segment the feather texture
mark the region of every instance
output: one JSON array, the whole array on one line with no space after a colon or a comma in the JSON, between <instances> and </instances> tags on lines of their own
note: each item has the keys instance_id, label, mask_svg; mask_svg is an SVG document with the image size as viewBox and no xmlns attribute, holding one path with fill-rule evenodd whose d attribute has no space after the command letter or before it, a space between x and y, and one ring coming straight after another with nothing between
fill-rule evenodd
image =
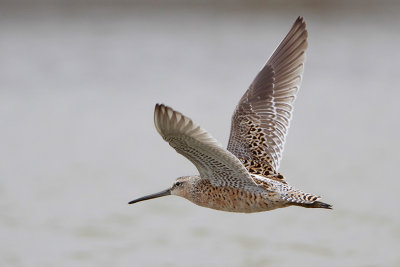
<instances>
[{"instance_id":1,"label":"feather texture","mask_svg":"<svg viewBox=\"0 0 400 267\"><path fill-rule=\"evenodd\" d=\"M305 58L305 53L307 46L307 35L306 24L301 16L296 21L287 35L275 51L267 63L257 76L241 99L232 117L231 133L228 145L228 150L241 159L252 160L272 167L274 171L278 171L291 118L293 109L293 104L300 86Z\"/></svg>"},{"instance_id":2,"label":"feather texture","mask_svg":"<svg viewBox=\"0 0 400 267\"><path fill-rule=\"evenodd\" d=\"M207 132L195 123L189 118L167 106L158 103L155 108L154 118L155 126L157 130L163 138L166 141L180 154L184 156L194 164L198 170L202 179L208 179L213 185L220 186L228 186L238 188L258 187L255 183L246 169L239 160L234 155L224 148Z\"/></svg>"}]
</instances>

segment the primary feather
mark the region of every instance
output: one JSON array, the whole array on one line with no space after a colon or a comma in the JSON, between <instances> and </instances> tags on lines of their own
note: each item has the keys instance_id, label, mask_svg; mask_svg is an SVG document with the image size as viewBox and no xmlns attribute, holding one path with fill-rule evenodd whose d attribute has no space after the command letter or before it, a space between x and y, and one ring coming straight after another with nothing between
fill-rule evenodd
<instances>
[{"instance_id":1,"label":"primary feather","mask_svg":"<svg viewBox=\"0 0 400 267\"><path fill-rule=\"evenodd\" d=\"M274 171L278 171L281 158L292 114L294 101L301 82L305 57L305 53L307 46L307 35L306 24L301 16L295 22L291 29L271 57L264 67L256 77L241 99L233 115L232 119L231 132L227 149L239 158L265 164L273 168Z\"/></svg>"}]
</instances>

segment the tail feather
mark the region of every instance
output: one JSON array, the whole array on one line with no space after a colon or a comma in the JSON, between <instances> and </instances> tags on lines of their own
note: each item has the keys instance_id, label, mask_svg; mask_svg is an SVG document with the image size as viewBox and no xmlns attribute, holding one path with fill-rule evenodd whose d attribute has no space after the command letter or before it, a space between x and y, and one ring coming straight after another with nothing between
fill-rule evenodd
<instances>
[{"instance_id":1,"label":"tail feather","mask_svg":"<svg viewBox=\"0 0 400 267\"><path fill-rule=\"evenodd\" d=\"M299 206L307 208L316 208L331 209L333 208L332 205L319 201L316 201L312 203L291 203L292 205Z\"/></svg>"}]
</instances>

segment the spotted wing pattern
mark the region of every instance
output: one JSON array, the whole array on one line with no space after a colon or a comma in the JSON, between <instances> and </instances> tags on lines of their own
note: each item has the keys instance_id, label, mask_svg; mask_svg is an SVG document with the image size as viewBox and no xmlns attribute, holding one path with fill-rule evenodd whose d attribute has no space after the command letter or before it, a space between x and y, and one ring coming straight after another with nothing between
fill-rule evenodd
<instances>
[{"instance_id":1,"label":"spotted wing pattern","mask_svg":"<svg viewBox=\"0 0 400 267\"><path fill-rule=\"evenodd\" d=\"M241 99L236 109L232 118L231 132L228 146L228 150L241 159L247 160L272 167L274 171L278 171L280 161L282 154L296 95L300 86L305 58L305 53L307 46L307 35L306 24L301 16L296 21L287 35L283 40L264 67L256 77L246 92Z\"/></svg>"},{"instance_id":2,"label":"spotted wing pattern","mask_svg":"<svg viewBox=\"0 0 400 267\"><path fill-rule=\"evenodd\" d=\"M155 108L154 120L156 129L160 134L176 151L184 156L188 159L195 165L203 179L207 179L213 184L217 186L229 186L239 188L258 187L255 183L246 169L236 157L230 152L224 148L207 132L197 125L189 118L167 106L158 103Z\"/></svg>"}]
</instances>

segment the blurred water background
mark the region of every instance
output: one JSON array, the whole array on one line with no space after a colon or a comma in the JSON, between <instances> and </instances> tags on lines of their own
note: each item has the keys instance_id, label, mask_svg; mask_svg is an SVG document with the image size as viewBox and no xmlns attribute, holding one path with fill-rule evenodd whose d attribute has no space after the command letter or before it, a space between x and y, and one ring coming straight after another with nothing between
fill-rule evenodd
<instances>
[{"instance_id":1,"label":"blurred water background","mask_svg":"<svg viewBox=\"0 0 400 267\"><path fill-rule=\"evenodd\" d=\"M0 13L0 266L326 266L400 266L399 157L400 111L399 66L400 20L398 15L400 6L398 1L221 1L1 1ZM192 118L226 146L228 139L231 115L240 97L299 15L305 16L309 32L309 46L303 83L299 93L280 171L284 173L290 183L306 191L323 195L324 201L334 205L334 211L290 208L255 214L226 213L198 207L179 197L168 197L130 206L126 203L136 197L168 188L177 176L197 173L195 168L160 138L153 125L153 109L156 102L168 104Z\"/></svg>"}]
</instances>

